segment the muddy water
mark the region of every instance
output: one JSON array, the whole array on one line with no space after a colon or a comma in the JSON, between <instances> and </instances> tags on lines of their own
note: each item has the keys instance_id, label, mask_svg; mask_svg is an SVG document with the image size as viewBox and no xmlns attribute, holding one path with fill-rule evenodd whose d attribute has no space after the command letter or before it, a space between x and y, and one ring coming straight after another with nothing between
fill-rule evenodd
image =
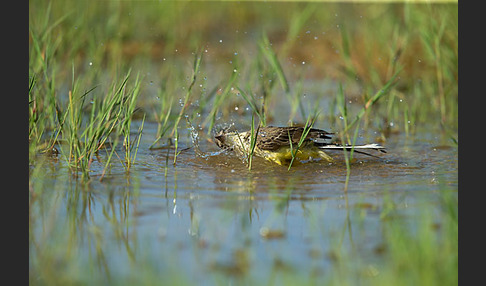
<instances>
[{"instance_id":1,"label":"muddy water","mask_svg":"<svg viewBox=\"0 0 486 286\"><path fill-rule=\"evenodd\" d=\"M235 154L222 152L213 144L200 137L199 146L202 156L197 156L188 134L181 135L181 149L190 148L180 153L174 166L173 150L169 149L169 164L166 164L167 149L149 150L155 134L156 124L146 123L136 163L128 174L119 162L114 163L101 180L104 163L103 156L93 162L90 183L82 184L64 172L64 163L59 159L48 159L41 178L32 178L36 193L30 210L31 234L42 248L31 247L31 258L41 257L47 241L66 247L56 250L56 258L68 269L91 269L87 271L70 271L72 276L84 280L88 272L105 281L112 282L145 275L161 281L179 279L186 282L207 285L228 280L271 282L282 273L324 279L332 268L336 245L343 249L355 249L365 261L379 263L382 245L381 218L390 200L403 216L412 218L421 210L438 208L439 191L446 189L457 189L457 148L444 145L443 139L439 139L424 129L413 135L398 134L390 137L385 144L389 152L376 158L358 155L352 164L348 188L345 192L346 170L344 158L340 152L331 153L337 159L333 164L317 162L299 165L290 169L256 158L251 172ZM75 258L63 256L66 251L75 254Z\"/></svg>"}]
</instances>

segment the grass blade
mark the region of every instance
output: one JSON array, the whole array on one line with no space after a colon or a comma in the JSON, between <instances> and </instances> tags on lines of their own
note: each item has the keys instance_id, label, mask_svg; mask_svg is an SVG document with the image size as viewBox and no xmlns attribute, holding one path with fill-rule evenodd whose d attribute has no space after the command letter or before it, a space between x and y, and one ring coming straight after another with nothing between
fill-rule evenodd
<instances>
[{"instance_id":1,"label":"grass blade","mask_svg":"<svg viewBox=\"0 0 486 286\"><path fill-rule=\"evenodd\" d=\"M350 124L345 127L344 132L346 132L358 122L363 116L367 110L381 98L388 93L393 86L397 83L395 80L397 77L402 68L399 68L386 84L372 97L366 102L364 106L359 112L356 117Z\"/></svg>"},{"instance_id":2,"label":"grass blade","mask_svg":"<svg viewBox=\"0 0 486 286\"><path fill-rule=\"evenodd\" d=\"M273 69L277 76L282 87L286 93L290 91L290 88L288 82L281 66L279 62L276 54L272 48L269 41L268 36L264 33L261 40L258 44L259 50L265 57Z\"/></svg>"}]
</instances>

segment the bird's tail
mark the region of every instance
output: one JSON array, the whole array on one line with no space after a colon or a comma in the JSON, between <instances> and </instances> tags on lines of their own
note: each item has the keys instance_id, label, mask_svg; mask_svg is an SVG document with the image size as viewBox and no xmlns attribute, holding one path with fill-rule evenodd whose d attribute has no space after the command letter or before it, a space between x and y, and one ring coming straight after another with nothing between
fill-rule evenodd
<instances>
[{"instance_id":1,"label":"bird's tail","mask_svg":"<svg viewBox=\"0 0 486 286\"><path fill-rule=\"evenodd\" d=\"M373 144L357 145L353 146L334 144L329 144L317 146L321 149L326 149L343 150L350 151L354 148L354 152L367 155L373 157L378 157L371 154L361 151L362 150L374 150L386 153L386 148L375 143L371 143Z\"/></svg>"}]
</instances>

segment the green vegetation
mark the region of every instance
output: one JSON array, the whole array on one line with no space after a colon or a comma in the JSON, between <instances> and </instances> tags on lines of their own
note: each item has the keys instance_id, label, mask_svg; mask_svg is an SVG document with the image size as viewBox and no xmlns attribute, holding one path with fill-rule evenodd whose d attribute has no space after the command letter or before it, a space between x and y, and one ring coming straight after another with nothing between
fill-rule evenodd
<instances>
[{"instance_id":1,"label":"green vegetation","mask_svg":"<svg viewBox=\"0 0 486 286\"><path fill-rule=\"evenodd\" d=\"M314 116L307 118L307 120L304 126L304 129L298 143L297 144L294 149L294 147L292 143L292 139L290 133L288 134L289 138L290 145L292 158L290 164L289 162L288 170L290 170L298 152L305 140L308 134L312 128L318 115L319 114L315 113Z\"/></svg>"},{"instance_id":2,"label":"green vegetation","mask_svg":"<svg viewBox=\"0 0 486 286\"><path fill-rule=\"evenodd\" d=\"M281 125L305 122L311 106L327 97L338 98L317 90L303 82L306 78L316 81L336 80L342 83L345 100L355 102L354 109L363 106L346 129L362 121L362 127L381 130L380 140L385 140L393 132L413 133L416 127L433 121L452 139L457 130L457 4L348 4L288 3L273 12L263 3L244 4L232 18L219 41L212 39L212 28L235 14L236 10L228 5L211 3L154 3L138 5L133 2L97 3L89 6L70 1L63 3L31 1L29 41L29 135L31 164L36 153L56 146L60 140L69 140L70 150L65 152L65 158L86 173L92 153L100 149L118 123L107 115L122 117L125 138L131 114L137 109L143 113L147 121L160 124L152 148L161 140L177 143L179 121L186 116L194 126L201 125L210 136L216 122L228 122L240 118L249 125L251 114L244 107L246 102L259 117L261 124L271 123ZM84 106L89 101L99 102L110 96L123 96L128 77L118 80L120 74L130 74L130 70L136 70L137 74L130 100L124 99L121 107L115 98L104 108L105 116L97 115L101 110ZM239 25L263 14L268 15L262 29L252 33L259 39L255 45ZM91 126L92 136L89 149L73 151L85 126ZM337 113L332 105L320 106L322 112L316 122L336 123ZM277 111L282 105L287 106L290 115L287 122L273 121L281 116ZM277 29L289 12L293 17L285 25L288 35L278 36ZM197 27L183 21L183 15L192 13L200 21ZM97 116L112 123L82 124L86 119L94 120ZM188 58L195 58L191 72L185 69ZM217 17L205 17L212 8L220 12ZM71 77L67 72L66 64L72 67ZM120 86L114 95L110 95L114 86ZM387 100L376 101L386 93ZM229 59L229 64L222 64L223 59ZM134 26L145 28L135 32ZM72 17L75 10L80 17ZM369 108L373 103L373 113Z\"/></svg>"},{"instance_id":3,"label":"green vegetation","mask_svg":"<svg viewBox=\"0 0 486 286\"><path fill-rule=\"evenodd\" d=\"M193 206L194 193L177 192L177 167L183 148L192 146L180 121L186 121L197 140L211 143L213 132L225 124L234 124L238 130L251 130L253 148L259 126L304 124L337 132L342 143L354 144L363 130L366 141L384 142L403 132L410 138L423 127L433 130L443 145L457 147L458 91L458 4L368 3L310 3L153 1L30 1L29 6L29 279L31 285L108 284L118 285L157 284L167 278L177 286L201 281L199 276L188 277L183 269L189 256L205 269L198 269L210 284L243 284L408 285L457 285L457 193L453 184L441 179L434 191L434 206L412 215L399 205L400 197L390 191L379 190L384 199L372 206L354 207L348 204L349 192L344 192L346 219L342 224L329 219L320 208L325 203L303 195L298 177L315 176L304 166L285 170L278 179L268 175L266 183L271 192L254 192L256 175L262 170L252 159L253 150L248 153L248 168L235 169L252 191L211 204L206 217ZM190 220L190 238L175 229L162 229L161 239L137 237L137 222L143 212L139 176L132 176L139 162L141 150L153 153L165 183L165 191L150 198L165 199L164 211L175 214L178 201L186 202L191 210L181 218ZM309 254L308 260L327 263L314 271L302 271L277 251L264 269L257 269L261 239L278 248L289 241L288 211L305 213L299 219L310 229L308 241L325 243ZM374 226L381 243L371 252L363 246L369 242L367 236L351 235L351 224L365 233L367 220L378 220L380 227ZM258 204L273 210L272 219L285 221L283 231L272 231L271 226L262 233L254 230L266 211L256 212ZM113 169L122 170L127 183L114 192L105 181ZM209 236L219 230L220 224L240 235L205 239L191 232L196 230ZM346 171L344 190L352 183L353 153L344 152ZM117 271L109 256L114 253L125 258L127 272ZM231 251L229 266L217 260L222 251ZM353 240L347 244L342 233L348 233ZM431 199L420 192L416 201ZM145 132L151 123L155 132ZM224 218L221 223L207 217ZM168 240L172 232L180 236ZM291 147L296 153L300 143ZM226 218L242 219L236 223ZM166 194L173 187L173 196Z\"/></svg>"}]
</instances>

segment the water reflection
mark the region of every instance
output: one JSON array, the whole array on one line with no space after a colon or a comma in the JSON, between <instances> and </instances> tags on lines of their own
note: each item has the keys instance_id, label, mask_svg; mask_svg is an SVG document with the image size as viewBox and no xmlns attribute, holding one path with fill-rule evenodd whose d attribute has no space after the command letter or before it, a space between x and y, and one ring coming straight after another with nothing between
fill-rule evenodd
<instances>
[{"instance_id":1,"label":"water reflection","mask_svg":"<svg viewBox=\"0 0 486 286\"><path fill-rule=\"evenodd\" d=\"M453 189L457 187L457 149L432 148L434 144L417 143L402 150L389 141L390 150L384 158L357 157L352 166L348 192L343 189L347 171L342 155L336 154L336 161L331 164L319 162L299 165L289 171L284 167L256 158L251 172L237 156L227 153L212 153L210 142L200 142L201 152L207 151L210 156L198 156L192 149L181 153L176 164L167 164L167 150L150 150L140 147L139 160L128 175L123 169L112 168L100 181L95 172L89 184L83 184L69 176L61 175L55 170L63 165L59 164L48 168L38 167L33 172L45 173L42 179L31 179L29 216L31 265L37 272L31 275L49 280L52 264L62 268L61 275L85 282L84 273L75 271L76 267L84 268L88 265L99 281L115 283L127 273L155 273L188 282L201 281L211 284L221 277L246 280L279 281L276 277L290 273L322 279L325 272L342 258L343 251L378 261L384 250L381 228L384 219L398 219L395 213L398 209L402 219L414 215L423 204L438 205L436 191L445 186ZM208 271L214 274L208 279ZM40 265L50 263L49 267Z\"/></svg>"}]
</instances>

